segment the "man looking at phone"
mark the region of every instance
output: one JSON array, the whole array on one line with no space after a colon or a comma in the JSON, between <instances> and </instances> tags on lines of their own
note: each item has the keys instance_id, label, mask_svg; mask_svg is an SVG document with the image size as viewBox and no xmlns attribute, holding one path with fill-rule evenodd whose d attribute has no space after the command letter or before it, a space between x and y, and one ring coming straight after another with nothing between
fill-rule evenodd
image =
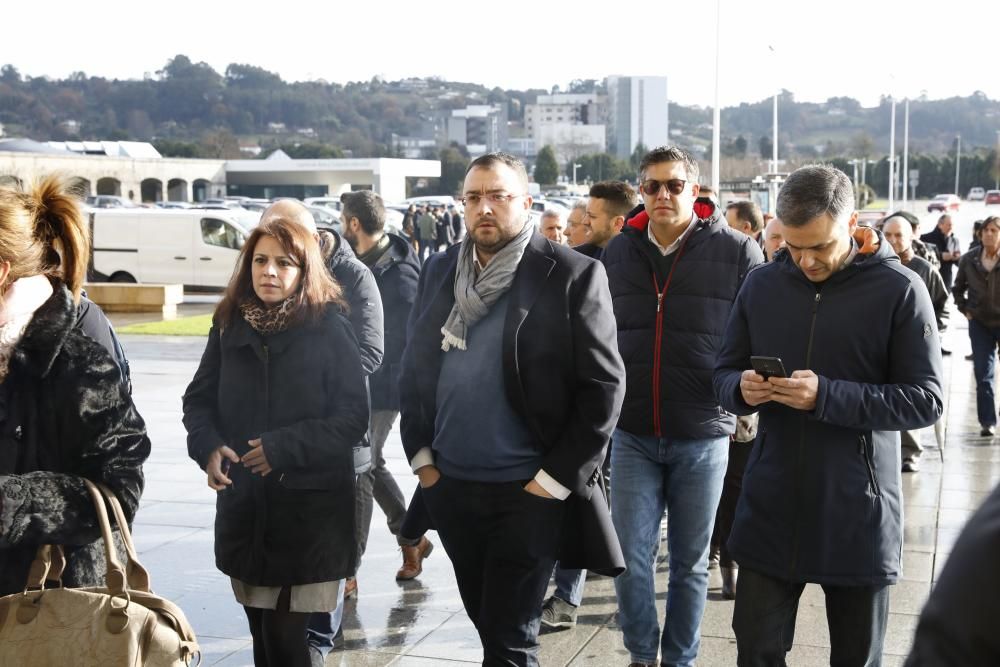
<instances>
[{"instance_id":1,"label":"man looking at phone","mask_svg":"<svg viewBox=\"0 0 1000 667\"><path fill-rule=\"evenodd\" d=\"M714 377L716 392L723 407L738 414L760 412L760 431L751 453L729 546L741 568L733 621L740 665L782 665L792 644L798 600L806 583L819 583L825 590L832 665L879 665L888 615L889 587L899 577L902 528L898 431L930 426L943 414L942 366L933 305L917 274L904 269L889 244L873 229L858 227L852 184L845 174L831 167L809 166L792 173L778 194L777 208L788 250L748 277L732 309ZM751 356L780 357L791 376L765 378L751 368Z\"/></svg>"},{"instance_id":2,"label":"man looking at phone","mask_svg":"<svg viewBox=\"0 0 1000 667\"><path fill-rule=\"evenodd\" d=\"M726 467L729 437L735 430L735 417L721 410L712 387L712 373L728 313L742 281L752 267L763 262L761 250L753 240L731 229L716 208L704 220L693 211L699 192L697 163L687 151L673 146L654 149L641 160L639 181L645 210L632 218L606 248L604 256L616 318L619 351L626 362L626 396L612 444L612 515L628 568L615 582L619 603L619 621L633 666L660 664L693 665L699 649L699 631L708 589L708 548ZM668 511L669 579L665 621L661 636L655 595L654 568L664 507Z\"/></svg>"}]
</instances>

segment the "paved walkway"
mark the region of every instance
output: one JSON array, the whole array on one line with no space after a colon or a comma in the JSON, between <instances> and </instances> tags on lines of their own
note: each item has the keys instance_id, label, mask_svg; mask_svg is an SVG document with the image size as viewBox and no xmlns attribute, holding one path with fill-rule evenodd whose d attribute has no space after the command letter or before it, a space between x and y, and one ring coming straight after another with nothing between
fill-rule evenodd
<instances>
[{"instance_id":1,"label":"paved walkway","mask_svg":"<svg viewBox=\"0 0 1000 667\"><path fill-rule=\"evenodd\" d=\"M230 667L253 665L249 634L242 609L234 600L228 582L213 565L214 493L206 486L203 475L186 455L180 396L195 371L205 339L137 337L124 339L132 363L135 400L148 425L154 449L146 468L147 484L134 530L144 564L150 569L155 590L180 604L192 622L204 652L203 664ZM885 666L901 665L908 650L918 614L961 526L1000 478L1000 449L998 442L978 437L971 364L962 358L970 350L963 321L949 341L955 355L946 358L951 387L943 464L931 429L924 431L924 443L934 448L926 451L921 472L904 476L905 516L904 579L892 590L890 623L885 646ZM359 572L360 598L346 605L346 649L330 655L326 665L437 667L480 663L481 651L476 634L462 608L449 562L442 548L435 550L419 580L398 584L393 578L401 557L376 505L367 555ZM616 602L611 579L599 578L588 581L577 628L543 636L541 664L605 667L628 664L628 656L614 622ZM734 603L721 600L718 572L714 570L703 627L699 666L734 665L736 653L730 622ZM809 585L801 603L790 665L828 664L829 647L821 589ZM396 431L386 445L387 463L408 496L414 487ZM662 551L657 592L662 615L667 575Z\"/></svg>"}]
</instances>

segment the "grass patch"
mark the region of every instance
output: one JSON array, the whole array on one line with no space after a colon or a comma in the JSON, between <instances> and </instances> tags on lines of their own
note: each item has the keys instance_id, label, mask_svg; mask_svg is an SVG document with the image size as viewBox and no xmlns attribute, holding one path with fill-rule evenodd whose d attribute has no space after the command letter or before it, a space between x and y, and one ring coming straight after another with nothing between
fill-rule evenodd
<instances>
[{"instance_id":1,"label":"grass patch","mask_svg":"<svg viewBox=\"0 0 1000 667\"><path fill-rule=\"evenodd\" d=\"M155 322L139 323L130 325L117 329L117 333L124 334L183 336L207 336L211 326L212 313L202 315Z\"/></svg>"}]
</instances>

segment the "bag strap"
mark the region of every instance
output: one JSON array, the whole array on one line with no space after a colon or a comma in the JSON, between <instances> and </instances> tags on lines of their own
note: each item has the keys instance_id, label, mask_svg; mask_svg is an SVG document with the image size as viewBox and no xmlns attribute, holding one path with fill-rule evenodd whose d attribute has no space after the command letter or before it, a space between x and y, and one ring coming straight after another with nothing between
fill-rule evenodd
<instances>
[{"instance_id":1,"label":"bag strap","mask_svg":"<svg viewBox=\"0 0 1000 667\"><path fill-rule=\"evenodd\" d=\"M110 523L104 500L100 492L94 483L89 480L82 478L95 508L104 544L105 557L107 565L106 584L110 594L115 596L124 594L127 587L127 578L123 567L118 559L114 545Z\"/></svg>"},{"instance_id":2,"label":"bag strap","mask_svg":"<svg viewBox=\"0 0 1000 667\"><path fill-rule=\"evenodd\" d=\"M106 502L110 506L121 535L129 560L126 570L129 588L136 591L151 592L150 583L150 577L146 569L139 560L124 511L116 495L106 486L102 484L96 484L98 489Z\"/></svg>"}]
</instances>

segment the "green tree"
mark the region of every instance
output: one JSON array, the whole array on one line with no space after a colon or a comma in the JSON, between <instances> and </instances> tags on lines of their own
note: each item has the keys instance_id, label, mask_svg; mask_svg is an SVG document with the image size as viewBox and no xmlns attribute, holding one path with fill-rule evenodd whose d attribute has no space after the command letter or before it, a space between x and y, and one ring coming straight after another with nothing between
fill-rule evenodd
<instances>
[{"instance_id":1,"label":"green tree","mask_svg":"<svg viewBox=\"0 0 1000 667\"><path fill-rule=\"evenodd\" d=\"M459 147L454 145L441 150L438 157L441 163L440 194L454 196L460 193L464 182L465 174L469 164L469 157L463 154Z\"/></svg>"},{"instance_id":2,"label":"green tree","mask_svg":"<svg viewBox=\"0 0 1000 667\"><path fill-rule=\"evenodd\" d=\"M534 181L542 185L548 185L555 184L558 180L559 172L559 168L553 148L547 144L539 152L537 156L534 174Z\"/></svg>"},{"instance_id":3,"label":"green tree","mask_svg":"<svg viewBox=\"0 0 1000 667\"><path fill-rule=\"evenodd\" d=\"M585 154L574 161L581 165L577 172L577 182L595 182L603 180L631 180L636 177L636 173L628 162L619 159L608 153Z\"/></svg>"},{"instance_id":4,"label":"green tree","mask_svg":"<svg viewBox=\"0 0 1000 667\"><path fill-rule=\"evenodd\" d=\"M758 144L760 155L762 159L770 159L773 155L773 144L770 135L762 135L759 140Z\"/></svg>"},{"instance_id":5,"label":"green tree","mask_svg":"<svg viewBox=\"0 0 1000 667\"><path fill-rule=\"evenodd\" d=\"M344 157L344 153L340 148L325 144L308 142L306 143L284 144L279 147L290 157L294 159L338 159Z\"/></svg>"},{"instance_id":6,"label":"green tree","mask_svg":"<svg viewBox=\"0 0 1000 667\"><path fill-rule=\"evenodd\" d=\"M636 145L629 159L629 165L634 173L638 173L639 167L643 158L650 151L642 142L636 143Z\"/></svg>"}]
</instances>

